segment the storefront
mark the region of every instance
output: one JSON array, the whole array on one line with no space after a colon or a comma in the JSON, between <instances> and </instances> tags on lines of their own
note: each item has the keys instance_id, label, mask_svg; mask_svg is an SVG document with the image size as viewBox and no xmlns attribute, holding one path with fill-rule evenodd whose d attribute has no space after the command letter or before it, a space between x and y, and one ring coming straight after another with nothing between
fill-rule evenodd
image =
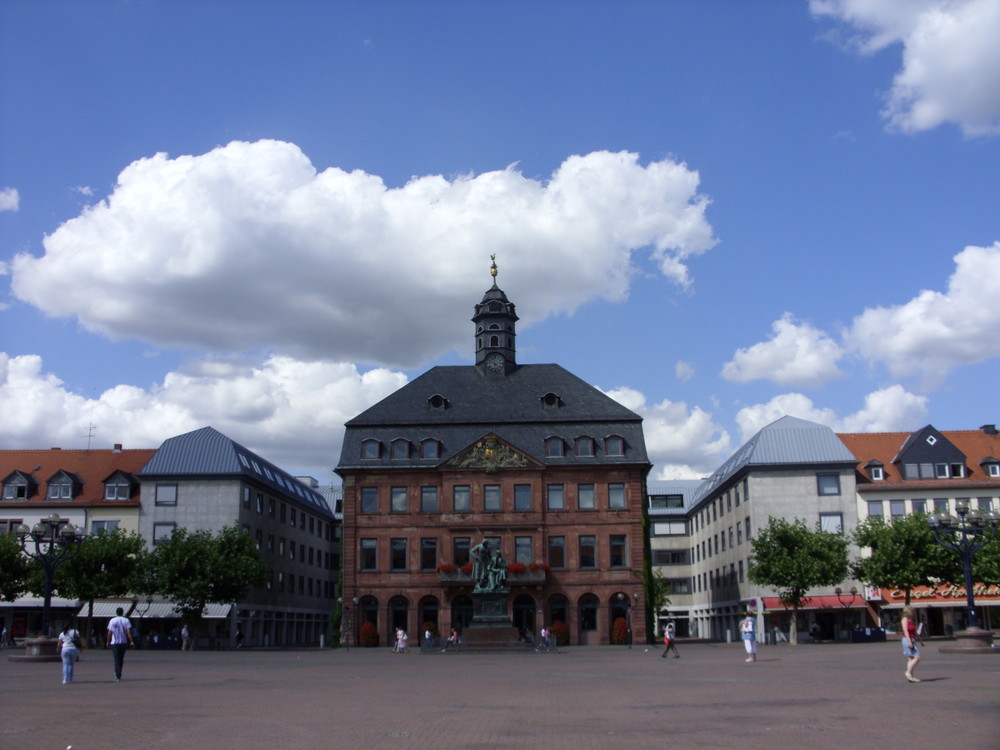
<instances>
[{"instance_id":1,"label":"storefront","mask_svg":"<svg viewBox=\"0 0 1000 750\"><path fill-rule=\"evenodd\" d=\"M967 607L966 590L964 586L950 583L941 583L930 586L913 587L910 592L910 604L914 609L915 620L923 625L928 636L951 636L955 631L964 629L967 625ZM1000 626L1000 585L977 584L973 589L974 603L979 626L990 631ZM904 589L873 589L874 598L880 606L882 626L889 632L898 631L902 608L907 600Z\"/></svg>"},{"instance_id":2,"label":"storefront","mask_svg":"<svg viewBox=\"0 0 1000 750\"><path fill-rule=\"evenodd\" d=\"M853 640L855 631L867 631L878 625L877 615L870 602L860 594L847 593L839 595L818 595L805 598L798 610L796 626L798 642L810 640L821 641ZM788 637L793 615L792 609L784 606L778 597L762 597L764 609L764 629L768 642L780 641Z\"/></svg>"}]
</instances>

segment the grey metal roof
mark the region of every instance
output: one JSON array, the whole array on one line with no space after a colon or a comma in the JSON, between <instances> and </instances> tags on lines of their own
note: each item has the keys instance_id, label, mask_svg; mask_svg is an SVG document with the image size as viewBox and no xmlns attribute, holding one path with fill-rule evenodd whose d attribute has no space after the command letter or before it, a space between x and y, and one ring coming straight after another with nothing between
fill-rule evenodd
<instances>
[{"instance_id":1,"label":"grey metal roof","mask_svg":"<svg viewBox=\"0 0 1000 750\"><path fill-rule=\"evenodd\" d=\"M205 427L198 430L167 439L139 473L140 478L199 476L241 476L271 487L284 496L296 498L316 511L332 518L332 511L322 494L309 488L286 472L211 427Z\"/></svg>"},{"instance_id":2,"label":"grey metal roof","mask_svg":"<svg viewBox=\"0 0 1000 750\"><path fill-rule=\"evenodd\" d=\"M796 417L785 416L763 428L715 471L700 487L694 502L696 504L709 495L743 469L751 467L768 467L779 468L784 465L822 464L827 465L840 463L855 465L857 460L831 428Z\"/></svg>"},{"instance_id":3,"label":"grey metal roof","mask_svg":"<svg viewBox=\"0 0 1000 750\"><path fill-rule=\"evenodd\" d=\"M495 434L538 462L551 465L606 464L648 464L640 416L556 364L520 365L504 376L489 375L479 366L436 366L348 422L338 469L384 467L436 466L488 434ZM366 439L377 439L386 444L401 437L416 445L430 437L442 443L439 459L401 462L386 455L376 460L361 460L361 442ZM590 436L599 443L594 457L576 458L570 449L564 458L544 457L544 438L553 436L563 437L571 447L576 437ZM604 456L602 448L603 438L617 434L625 440L625 457Z\"/></svg>"},{"instance_id":4,"label":"grey metal roof","mask_svg":"<svg viewBox=\"0 0 1000 750\"><path fill-rule=\"evenodd\" d=\"M648 496L659 495L681 495L683 499L682 508L648 508L649 516L685 515L693 505L698 492L705 480L701 479L689 479L687 480L666 480L649 483L647 487Z\"/></svg>"}]
</instances>

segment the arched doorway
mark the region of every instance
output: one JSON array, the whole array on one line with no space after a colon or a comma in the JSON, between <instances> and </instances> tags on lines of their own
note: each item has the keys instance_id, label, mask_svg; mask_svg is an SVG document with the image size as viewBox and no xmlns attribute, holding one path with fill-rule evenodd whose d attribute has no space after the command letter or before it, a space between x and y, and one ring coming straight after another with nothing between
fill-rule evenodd
<instances>
[{"instance_id":1,"label":"arched doorway","mask_svg":"<svg viewBox=\"0 0 1000 750\"><path fill-rule=\"evenodd\" d=\"M432 636L441 635L439 627L439 605L438 601L435 597L429 596L421 600L419 606L420 633L419 634L420 643L423 643L425 630L430 629Z\"/></svg>"},{"instance_id":2,"label":"arched doorway","mask_svg":"<svg viewBox=\"0 0 1000 750\"><path fill-rule=\"evenodd\" d=\"M611 596L609 604L609 623L610 630L608 635L610 644L631 644L631 603L627 594L623 592L619 592Z\"/></svg>"},{"instance_id":3,"label":"arched doorway","mask_svg":"<svg viewBox=\"0 0 1000 750\"><path fill-rule=\"evenodd\" d=\"M532 596L525 594L520 594L514 599L512 611L513 617L513 623L518 632L519 638L524 637L530 638L534 635L536 606Z\"/></svg>"},{"instance_id":4,"label":"arched doorway","mask_svg":"<svg viewBox=\"0 0 1000 750\"><path fill-rule=\"evenodd\" d=\"M457 632L461 633L471 622L473 617L474 611L472 599L469 595L460 595L451 600L451 625Z\"/></svg>"},{"instance_id":5,"label":"arched doorway","mask_svg":"<svg viewBox=\"0 0 1000 750\"><path fill-rule=\"evenodd\" d=\"M579 643L583 645L600 645L600 634L598 630L599 617L598 619L599 600L597 596L592 594L586 594L580 597L578 604L578 633Z\"/></svg>"},{"instance_id":6,"label":"arched doorway","mask_svg":"<svg viewBox=\"0 0 1000 750\"><path fill-rule=\"evenodd\" d=\"M389 603L389 630L387 634L387 643L395 643L395 633L397 629L401 629L410 634L408 619L409 611L409 604L405 597L397 596L391 599Z\"/></svg>"},{"instance_id":7,"label":"arched doorway","mask_svg":"<svg viewBox=\"0 0 1000 750\"><path fill-rule=\"evenodd\" d=\"M375 597L367 596L361 599L357 606L357 619L354 625L355 630L353 635L355 644L360 645L364 645L361 640L361 629L366 623L370 623L374 631L374 635L377 640L378 632L378 618L379 602Z\"/></svg>"},{"instance_id":8,"label":"arched doorway","mask_svg":"<svg viewBox=\"0 0 1000 750\"><path fill-rule=\"evenodd\" d=\"M567 598L561 594L555 594L549 598L547 605L547 614L544 619L544 623L551 631L558 622L565 631L566 638L568 639L570 622L569 609L569 604ZM561 643L558 645L567 645Z\"/></svg>"}]
</instances>

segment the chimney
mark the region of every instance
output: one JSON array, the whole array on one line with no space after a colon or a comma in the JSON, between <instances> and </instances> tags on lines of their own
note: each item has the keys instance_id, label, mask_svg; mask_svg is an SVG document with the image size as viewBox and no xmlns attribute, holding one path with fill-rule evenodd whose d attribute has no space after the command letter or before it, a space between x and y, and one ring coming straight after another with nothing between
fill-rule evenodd
<instances>
[{"instance_id":1,"label":"chimney","mask_svg":"<svg viewBox=\"0 0 1000 750\"><path fill-rule=\"evenodd\" d=\"M982 425L980 429L982 430L984 434L989 435L997 435L997 427L993 424L985 424L987 425Z\"/></svg>"},{"instance_id":2,"label":"chimney","mask_svg":"<svg viewBox=\"0 0 1000 750\"><path fill-rule=\"evenodd\" d=\"M121 453L122 451L122 444L120 443L115 443L113 449L113 453Z\"/></svg>"}]
</instances>

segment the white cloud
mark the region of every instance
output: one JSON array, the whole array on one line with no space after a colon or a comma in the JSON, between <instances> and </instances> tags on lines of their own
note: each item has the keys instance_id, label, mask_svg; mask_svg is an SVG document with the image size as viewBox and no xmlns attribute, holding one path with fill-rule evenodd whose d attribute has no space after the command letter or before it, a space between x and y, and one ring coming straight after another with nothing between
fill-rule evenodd
<instances>
[{"instance_id":1,"label":"white cloud","mask_svg":"<svg viewBox=\"0 0 1000 750\"><path fill-rule=\"evenodd\" d=\"M736 350L732 360L725 364L721 374L725 379L739 383L745 383L755 380L769 380L780 385L802 387L815 387L843 375L836 363L845 354L840 346L823 332L806 323L797 323L789 312L772 324L773 335L770 340L755 344L749 348Z\"/></svg>"},{"instance_id":2,"label":"white cloud","mask_svg":"<svg viewBox=\"0 0 1000 750\"><path fill-rule=\"evenodd\" d=\"M903 305L867 309L855 319L845 341L870 361L882 362L895 377L923 375L925 388L936 385L956 366L981 362L1000 355L1000 338L995 334L1000 328L1000 309L993 302L1000 294L1000 241L989 247L969 246L954 257L956 266L945 293L925 290Z\"/></svg>"},{"instance_id":3,"label":"white cloud","mask_svg":"<svg viewBox=\"0 0 1000 750\"><path fill-rule=\"evenodd\" d=\"M865 53L873 53L898 43L903 45L902 68L895 76L882 113L889 127L906 132L916 132L934 128L946 122L956 123L968 135L983 135L1000 133L1000 20L1000 3L992 0L811 0L810 7L815 15L835 19L851 26L856 33L850 35L849 44Z\"/></svg>"},{"instance_id":4,"label":"white cloud","mask_svg":"<svg viewBox=\"0 0 1000 750\"><path fill-rule=\"evenodd\" d=\"M344 422L406 383L405 375L378 368L362 374L351 364L299 361L283 356L272 356L261 362L208 359L167 375L160 386L150 390L120 384L92 400L67 391L55 375L44 372L41 358L35 355L10 356L0 351L0 414L17 416L0 421L0 443L7 448L38 448L40 439L45 445L84 448L90 423L97 427L93 444L109 447L116 442L132 448L157 448L166 438L209 425L289 471L310 471L323 483L338 482L331 469L338 464Z\"/></svg>"},{"instance_id":5,"label":"white cloud","mask_svg":"<svg viewBox=\"0 0 1000 750\"><path fill-rule=\"evenodd\" d=\"M682 382L688 382L695 374L695 368L688 362L680 360L675 365L675 377Z\"/></svg>"},{"instance_id":6,"label":"white cloud","mask_svg":"<svg viewBox=\"0 0 1000 750\"><path fill-rule=\"evenodd\" d=\"M828 426L836 432L844 433L902 431L911 430L920 426L928 411L928 397L912 394L898 384L868 394L863 407L853 414L841 417L833 409L817 407L810 398L798 393L790 393L777 396L766 403L743 408L737 414L736 421L741 431L741 441L746 441L762 428L786 415L804 419Z\"/></svg>"},{"instance_id":7,"label":"white cloud","mask_svg":"<svg viewBox=\"0 0 1000 750\"><path fill-rule=\"evenodd\" d=\"M414 366L455 347L464 350L469 331L458 312L469 308L468 289L488 285L489 254L497 253L501 286L517 297L519 314L526 325L554 314L569 313L592 299L623 300L634 272L633 252L649 252L665 276L684 287L690 283L687 261L715 244L705 213L709 201L698 193L699 174L669 159L642 166L636 154L600 152L567 158L546 183L527 178L513 168L450 180L440 176L417 177L401 188L388 188L378 176L332 168L319 173L295 145L274 140L251 143L234 142L200 156L155 156L132 163L120 175L114 193L45 237L45 256L16 255L11 267L14 295L55 316L76 316L86 328L112 336L219 351L246 351L262 346L303 359L341 360Z\"/></svg>"},{"instance_id":8,"label":"white cloud","mask_svg":"<svg viewBox=\"0 0 1000 750\"><path fill-rule=\"evenodd\" d=\"M685 403L666 400L651 406L647 405L643 394L631 388L620 387L605 393L642 416L647 453L655 468L649 478L657 480L699 478L707 475L726 459L731 448L730 438L727 432L712 421L711 415L698 407L691 408Z\"/></svg>"},{"instance_id":9,"label":"white cloud","mask_svg":"<svg viewBox=\"0 0 1000 750\"><path fill-rule=\"evenodd\" d=\"M19 193L16 188L7 187L0 189L0 211L10 211L15 212L19 210Z\"/></svg>"}]
</instances>

